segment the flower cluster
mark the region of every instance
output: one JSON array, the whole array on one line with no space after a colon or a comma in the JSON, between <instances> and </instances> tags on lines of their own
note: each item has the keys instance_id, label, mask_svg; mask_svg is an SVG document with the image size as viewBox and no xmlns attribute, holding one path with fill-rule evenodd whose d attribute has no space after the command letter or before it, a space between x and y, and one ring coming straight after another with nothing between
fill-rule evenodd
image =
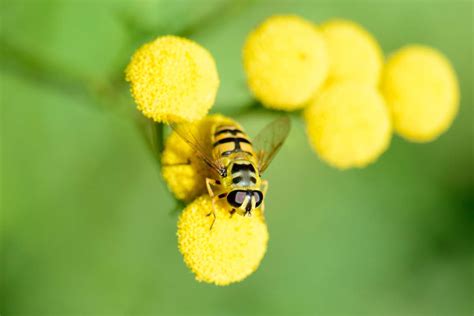
<instances>
[{"instance_id":1,"label":"flower cluster","mask_svg":"<svg viewBox=\"0 0 474 316\"><path fill-rule=\"evenodd\" d=\"M419 142L425 142L433 140L449 128L458 112L459 100L459 88L455 72L447 59L439 52L429 47L418 45L411 45L403 48L393 54L387 61L382 78L381 88L391 112L394 127L398 134L410 141Z\"/></svg>"},{"instance_id":2,"label":"flower cluster","mask_svg":"<svg viewBox=\"0 0 474 316\"><path fill-rule=\"evenodd\" d=\"M131 85L131 92L136 102L138 109L147 117L157 122L171 122L194 121L204 117L213 105L219 84L219 79L214 60L208 51L193 41L175 36L164 36L144 45L136 51L126 70L126 79Z\"/></svg>"},{"instance_id":3,"label":"flower cluster","mask_svg":"<svg viewBox=\"0 0 474 316\"><path fill-rule=\"evenodd\" d=\"M385 64L381 49L376 40L364 29L354 22L338 19L329 21L317 26L297 16L277 16L269 18L258 26L248 37L243 49L243 61L249 87L257 99L267 108L291 111L303 108L309 141L321 159L333 166L342 169L354 167L363 167L376 160L389 146L393 129L401 136L411 141L423 142L435 139L450 126L457 112L459 97L458 83L452 67L444 56L433 48L416 45L408 46L393 54Z\"/></svg>"},{"instance_id":4,"label":"flower cluster","mask_svg":"<svg viewBox=\"0 0 474 316\"><path fill-rule=\"evenodd\" d=\"M188 205L179 218L178 227L178 245L187 265L195 274L197 280L220 285L225 285L242 280L255 271L258 267L266 251L268 238L267 226L259 209L255 210L251 217L235 216L229 216L229 210L217 204L216 211L216 220L210 231L209 227L214 219L208 214L212 207L211 198L207 195L203 195Z\"/></svg>"},{"instance_id":5,"label":"flower cluster","mask_svg":"<svg viewBox=\"0 0 474 316\"><path fill-rule=\"evenodd\" d=\"M382 51L377 42L364 28L354 22L343 20L332 20L318 26L297 16L273 16L264 21L248 35L242 50L244 68L249 88L253 94L264 106L274 110L287 111L302 110L310 143L321 159L339 169L365 166L375 161L389 146L393 131L410 141L423 142L433 140L449 128L458 110L459 90L456 76L448 60L435 49L418 45L407 46L392 54L384 64ZM211 176L210 168L174 130L167 139L161 158L163 178L177 199L188 203L178 221L178 246L185 262L198 280L219 285L225 285L242 280L257 269L266 251L268 232L263 215L258 209L253 217L232 216L222 205L216 204L214 209L206 190L205 179ZM221 115L207 115L214 102L219 84L219 78L213 58L207 50L193 41L175 36L163 36L138 48L126 70L126 80L130 82L132 94L139 110L147 117L157 122L188 124L196 140L203 144L210 141L210 127L214 124L233 123L232 119ZM214 210L217 218L212 230L213 218L209 215Z\"/></svg>"},{"instance_id":6,"label":"flower cluster","mask_svg":"<svg viewBox=\"0 0 474 316\"><path fill-rule=\"evenodd\" d=\"M249 88L262 103L271 108L281 110L293 110L302 108L307 101L311 98L312 94L322 86L328 74L328 60L326 46L321 32L309 22L295 16L274 16L264 22L249 35L243 49L243 63L247 76Z\"/></svg>"}]
</instances>

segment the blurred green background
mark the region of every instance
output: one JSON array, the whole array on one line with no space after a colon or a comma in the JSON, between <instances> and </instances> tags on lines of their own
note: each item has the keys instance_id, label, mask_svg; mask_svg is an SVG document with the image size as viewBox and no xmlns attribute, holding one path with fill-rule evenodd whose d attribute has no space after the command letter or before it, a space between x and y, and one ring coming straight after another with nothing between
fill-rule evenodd
<instances>
[{"instance_id":1,"label":"blurred green background","mask_svg":"<svg viewBox=\"0 0 474 316\"><path fill-rule=\"evenodd\" d=\"M0 315L22 315L473 315L474 205L473 10L473 1L158 1L24 1L2 0L0 9L1 95L1 174ZM258 271L243 282L223 288L196 282L184 264L176 246L176 214L170 215L175 203L161 179L158 166L135 125L137 114L122 73L133 51L143 43L163 34L176 34L192 38L210 50L217 61L221 84L214 112L233 111L253 100L246 87L239 54L246 34L259 22L273 13L295 13L317 23L333 17L349 18L364 25L379 41L386 54L408 43L423 43L440 49L452 62L459 77L462 98L460 112L450 130L431 144L412 144L395 136L388 151L374 164L362 170L338 171L321 162L309 148L302 123L296 116L289 140L267 173L271 185L267 202L267 218L271 237L267 254ZM236 118L253 134L273 116L261 111Z\"/></svg>"}]
</instances>

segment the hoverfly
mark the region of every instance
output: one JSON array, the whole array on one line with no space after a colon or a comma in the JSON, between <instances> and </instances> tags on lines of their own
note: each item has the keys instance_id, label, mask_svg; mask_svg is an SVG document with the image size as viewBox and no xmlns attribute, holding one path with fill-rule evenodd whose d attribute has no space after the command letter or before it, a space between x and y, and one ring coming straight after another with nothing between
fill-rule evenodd
<instances>
[{"instance_id":1,"label":"hoverfly","mask_svg":"<svg viewBox=\"0 0 474 316\"><path fill-rule=\"evenodd\" d=\"M229 120L224 123L216 121L210 128L210 141L199 141L193 131L193 124L186 123L180 124L171 124L172 129L193 149L198 157L203 160L210 169L212 176L206 178L206 184L207 190L212 200L213 209L211 213L214 217L211 228L216 220L215 209L215 203L220 199L229 205L229 212L231 216L235 213L244 216L251 216L253 210L260 207L263 214L264 206L264 200L268 186L268 181L262 180L261 176L277 153L287 137L291 126L289 117L285 116L275 120L262 129L252 142L249 137L237 122Z\"/></svg>"}]
</instances>

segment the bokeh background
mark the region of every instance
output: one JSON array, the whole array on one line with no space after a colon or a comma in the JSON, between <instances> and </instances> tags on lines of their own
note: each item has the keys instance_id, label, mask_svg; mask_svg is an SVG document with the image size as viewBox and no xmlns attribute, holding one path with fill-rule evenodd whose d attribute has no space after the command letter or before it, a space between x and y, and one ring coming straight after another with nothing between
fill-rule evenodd
<instances>
[{"instance_id":1,"label":"bokeh background","mask_svg":"<svg viewBox=\"0 0 474 316\"><path fill-rule=\"evenodd\" d=\"M0 1L1 174L0 315L24 315L473 315L474 203L473 11L473 1L178 1L143 0L131 1ZM337 16L359 22L375 36L386 54L408 43L422 43L438 48L453 62L461 87L461 109L451 129L431 144L413 144L395 136L388 151L374 164L362 170L337 171L320 161L308 146L302 121L295 116L291 135L266 175L271 184L267 201L267 218L271 237L267 254L258 271L243 282L226 287L197 283L183 262L176 245L176 204L160 177L159 167L136 126L137 114L122 72L136 47L162 34L178 34L195 40L213 52L222 82L213 112L231 112L253 102L246 85L239 52L246 35L258 22L275 13L295 13L317 23ZM236 117L252 135L275 115L262 110Z\"/></svg>"}]
</instances>

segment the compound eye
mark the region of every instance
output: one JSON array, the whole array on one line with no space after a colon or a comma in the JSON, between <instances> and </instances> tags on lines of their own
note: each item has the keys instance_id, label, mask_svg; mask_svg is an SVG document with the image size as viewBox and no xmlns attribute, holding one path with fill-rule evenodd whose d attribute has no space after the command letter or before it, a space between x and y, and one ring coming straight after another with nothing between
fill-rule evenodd
<instances>
[{"instance_id":1,"label":"compound eye","mask_svg":"<svg viewBox=\"0 0 474 316\"><path fill-rule=\"evenodd\" d=\"M237 192L237 193L235 197L235 202L240 205L243 204L244 201L246 197L247 193L242 191L241 191Z\"/></svg>"},{"instance_id":2,"label":"compound eye","mask_svg":"<svg viewBox=\"0 0 474 316\"><path fill-rule=\"evenodd\" d=\"M263 199L263 193L259 191L254 191L253 194L256 204L256 208L257 207L262 203Z\"/></svg>"},{"instance_id":3,"label":"compound eye","mask_svg":"<svg viewBox=\"0 0 474 316\"><path fill-rule=\"evenodd\" d=\"M247 193L246 191L233 191L229 193L227 197L227 201L233 206L238 208L239 207L242 205L245 200Z\"/></svg>"}]
</instances>

